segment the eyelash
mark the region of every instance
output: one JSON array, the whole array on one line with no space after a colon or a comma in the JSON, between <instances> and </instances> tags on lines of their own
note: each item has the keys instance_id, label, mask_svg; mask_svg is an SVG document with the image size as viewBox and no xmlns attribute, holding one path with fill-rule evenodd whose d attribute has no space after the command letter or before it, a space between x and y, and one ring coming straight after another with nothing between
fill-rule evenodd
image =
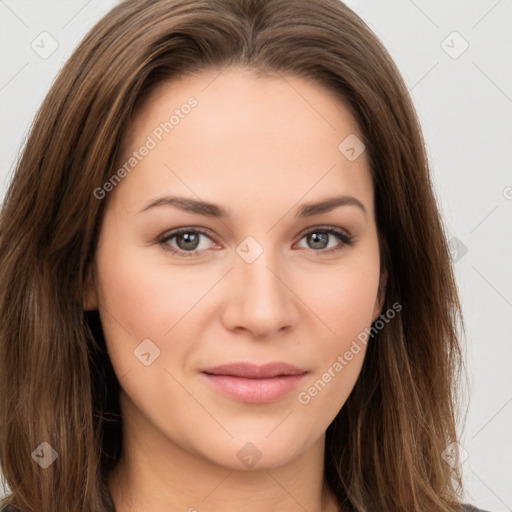
<instances>
[{"instance_id":1,"label":"eyelash","mask_svg":"<svg viewBox=\"0 0 512 512\"><path fill-rule=\"evenodd\" d=\"M162 236L157 240L158 244L161 245L164 250L177 255L180 257L187 257L196 256L202 251L200 250L188 251L178 250L170 246L167 242L182 233L199 233L211 239L209 232L202 229L185 227L186 228L178 228L170 233ZM311 251L323 254L328 254L336 252L340 250L345 246L352 246L354 243L354 235L349 235L338 229L328 227L316 226L303 233L300 239L301 240L306 236L312 233L319 232L331 234L337 238L342 244L330 249L317 250L311 249Z\"/></svg>"}]
</instances>

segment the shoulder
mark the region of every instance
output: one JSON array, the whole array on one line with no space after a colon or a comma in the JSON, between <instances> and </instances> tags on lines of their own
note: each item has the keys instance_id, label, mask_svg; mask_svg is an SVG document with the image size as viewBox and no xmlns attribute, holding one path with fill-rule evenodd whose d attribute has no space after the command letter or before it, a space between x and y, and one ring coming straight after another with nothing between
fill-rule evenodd
<instances>
[{"instance_id":1,"label":"shoulder","mask_svg":"<svg viewBox=\"0 0 512 512\"><path fill-rule=\"evenodd\" d=\"M483 509L480 509L468 504L464 504L466 505L462 505L461 512L491 512Z\"/></svg>"},{"instance_id":2,"label":"shoulder","mask_svg":"<svg viewBox=\"0 0 512 512\"><path fill-rule=\"evenodd\" d=\"M0 510L0 512L18 512L18 510L9 505L4 505Z\"/></svg>"}]
</instances>

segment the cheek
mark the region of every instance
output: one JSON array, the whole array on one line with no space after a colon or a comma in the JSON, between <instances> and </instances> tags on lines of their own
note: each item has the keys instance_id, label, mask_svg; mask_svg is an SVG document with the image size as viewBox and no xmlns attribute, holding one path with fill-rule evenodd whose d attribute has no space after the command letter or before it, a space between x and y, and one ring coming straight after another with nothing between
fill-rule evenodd
<instances>
[{"instance_id":1,"label":"cheek","mask_svg":"<svg viewBox=\"0 0 512 512\"><path fill-rule=\"evenodd\" d=\"M165 284L157 281L150 267L142 262L136 251L121 238L122 233L111 230L109 235L99 239L97 269L98 275L98 296L101 321L107 347L112 364L120 380L126 374L130 374L123 384L124 386L146 368L142 360L136 358L138 349L142 355L149 350L154 361L151 365L152 369L161 365L162 359L162 333L169 330L177 320L172 316L161 314L162 300L160 294ZM166 298L169 312L177 311L179 297L174 298L175 304L168 302L174 299L171 293ZM146 377L154 372L145 372ZM144 347L144 351L140 351L139 347Z\"/></svg>"},{"instance_id":2,"label":"cheek","mask_svg":"<svg viewBox=\"0 0 512 512\"><path fill-rule=\"evenodd\" d=\"M351 262L347 257L346 264L328 270L305 274L296 280L296 293L318 320L319 332L323 332L322 339L326 340L329 347L336 347L340 350L363 330L371 325L378 292L379 276L379 263L369 254L366 258L361 254Z\"/></svg>"},{"instance_id":3,"label":"cheek","mask_svg":"<svg viewBox=\"0 0 512 512\"><path fill-rule=\"evenodd\" d=\"M208 301L207 295L219 278L211 269L200 270L198 266L174 266L163 263L162 255L156 250L131 244L112 230L112 235L104 238L98 248L98 281L100 285L98 291L102 325L111 361L119 378L129 372L129 378L123 382L125 386L138 375L145 381L145 387L151 387L150 380L155 377L154 372L144 372L146 368L136 356L148 352L157 355L150 367L155 370L165 368L173 371L181 365L197 347L195 341L200 340ZM154 389L162 389L162 383L154 382Z\"/></svg>"},{"instance_id":4,"label":"cheek","mask_svg":"<svg viewBox=\"0 0 512 512\"><path fill-rule=\"evenodd\" d=\"M99 298L103 307L133 339L155 338L160 339L185 315L204 292L192 266L185 270L177 269L173 272L171 268L162 266L162 261L156 262L147 256L148 248L131 248L127 243L122 251L116 251L114 246L109 247L106 243L102 250L103 257L98 259L99 280L101 284Z\"/></svg>"},{"instance_id":5,"label":"cheek","mask_svg":"<svg viewBox=\"0 0 512 512\"><path fill-rule=\"evenodd\" d=\"M356 382L363 364L376 300L379 280L379 262L369 252L366 260L361 253L356 264L347 260L347 265L342 268L336 268L329 274L311 276L301 281L302 296L307 297L306 304L318 318L318 334L315 338L315 353L317 364L313 375L302 387L297 395L297 400L309 413L318 415L323 418L334 418L348 397Z\"/></svg>"},{"instance_id":6,"label":"cheek","mask_svg":"<svg viewBox=\"0 0 512 512\"><path fill-rule=\"evenodd\" d=\"M323 321L318 323L318 336L315 336L315 355L316 365L311 376L298 391L296 398L299 405L308 418L318 418L313 422L325 429L338 413L352 391L359 376L364 360L378 282L372 273L339 272L328 281L329 287L327 292L320 294L317 286L315 294L310 295L310 307ZM321 326L324 334L320 335Z\"/></svg>"},{"instance_id":7,"label":"cheek","mask_svg":"<svg viewBox=\"0 0 512 512\"><path fill-rule=\"evenodd\" d=\"M333 353L323 367L299 390L296 397L299 409L307 420L319 426L320 430L324 431L340 411L353 389L359 376L364 359L366 347L363 343L348 345L348 350Z\"/></svg>"}]
</instances>

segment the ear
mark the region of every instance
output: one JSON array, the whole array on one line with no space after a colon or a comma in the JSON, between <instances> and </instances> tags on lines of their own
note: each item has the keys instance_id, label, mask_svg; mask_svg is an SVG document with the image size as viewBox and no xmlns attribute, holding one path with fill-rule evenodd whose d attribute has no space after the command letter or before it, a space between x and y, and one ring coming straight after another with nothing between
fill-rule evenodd
<instances>
[{"instance_id":1,"label":"ear","mask_svg":"<svg viewBox=\"0 0 512 512\"><path fill-rule=\"evenodd\" d=\"M84 288L83 301L83 309L87 311L94 310L98 309L98 302L95 282L94 275L93 265L90 265L88 269Z\"/></svg>"},{"instance_id":2,"label":"ear","mask_svg":"<svg viewBox=\"0 0 512 512\"><path fill-rule=\"evenodd\" d=\"M385 301L387 281L388 279L388 273L386 268L384 268L381 273L378 291L375 303L373 314L372 322L375 322L379 317L381 315L383 306Z\"/></svg>"}]
</instances>

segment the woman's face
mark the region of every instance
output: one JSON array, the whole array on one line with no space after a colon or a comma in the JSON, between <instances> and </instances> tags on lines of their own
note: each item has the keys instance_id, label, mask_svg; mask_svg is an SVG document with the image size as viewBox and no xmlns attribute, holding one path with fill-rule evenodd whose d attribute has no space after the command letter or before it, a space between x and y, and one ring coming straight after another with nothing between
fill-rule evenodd
<instances>
[{"instance_id":1,"label":"woman's face","mask_svg":"<svg viewBox=\"0 0 512 512\"><path fill-rule=\"evenodd\" d=\"M382 313L378 293L380 261L369 162L356 137L362 138L354 119L339 101L320 85L296 77L262 78L234 68L185 78L160 85L138 109L127 131L117 165L119 179L94 194L107 203L96 256L94 281L84 305L88 310L98 307L111 360L121 385L123 413L142 437L152 431L161 441L226 468L273 467L292 461L319 443L356 383L365 355L365 344L352 342ZM204 373L222 365L245 363L259 366L277 362L295 366L299 375L275 377L286 371L277 367L263 380L241 367L217 370L217 377ZM313 206L336 199L332 207Z\"/></svg>"}]
</instances>

